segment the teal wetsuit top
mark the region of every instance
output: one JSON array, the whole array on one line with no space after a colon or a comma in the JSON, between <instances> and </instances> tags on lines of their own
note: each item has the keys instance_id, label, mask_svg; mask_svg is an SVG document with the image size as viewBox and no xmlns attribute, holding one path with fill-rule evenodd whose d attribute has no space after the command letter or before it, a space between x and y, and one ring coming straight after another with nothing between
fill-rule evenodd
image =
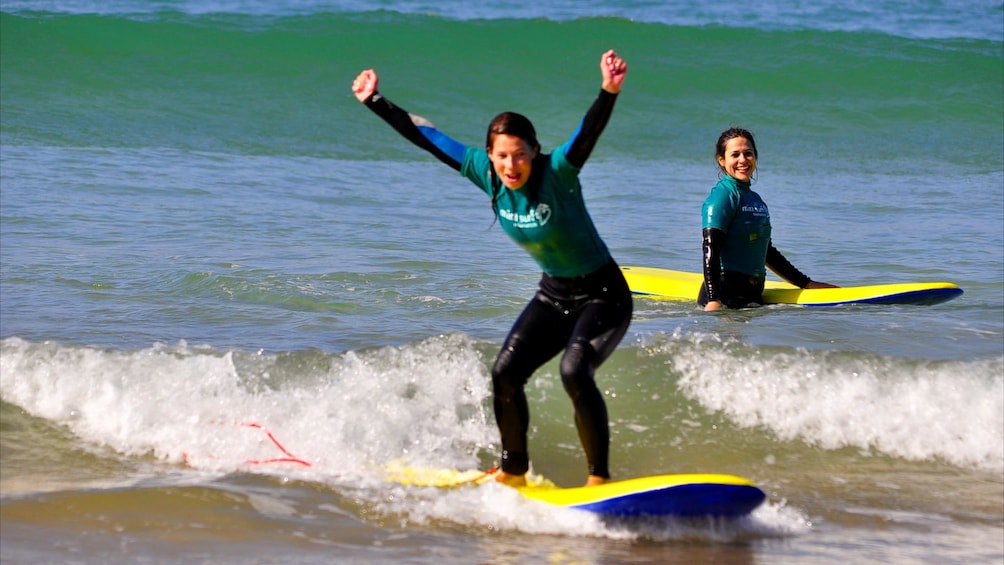
<instances>
[{"instance_id":1,"label":"teal wetsuit top","mask_svg":"<svg viewBox=\"0 0 1004 565\"><path fill-rule=\"evenodd\" d=\"M771 235L770 215L767 206L756 192L752 191L749 183L742 182L726 175L714 187L702 206L703 229L716 228L725 234L725 240L720 253L721 270L740 273L759 278L766 277L766 262Z\"/></svg>"},{"instance_id":2,"label":"teal wetsuit top","mask_svg":"<svg viewBox=\"0 0 1004 565\"><path fill-rule=\"evenodd\" d=\"M570 278L592 273L610 262L611 255L598 233L586 209L578 176L580 169L567 161L564 146L560 146L552 153L535 161L533 172L539 179L532 179L520 190L511 190L498 183L493 186L490 161L486 150L468 147L464 156L461 173L488 194L494 201L498 220L506 234L516 243L525 249L545 273L555 277ZM546 165L542 173L537 170L540 163Z\"/></svg>"},{"instance_id":3,"label":"teal wetsuit top","mask_svg":"<svg viewBox=\"0 0 1004 565\"><path fill-rule=\"evenodd\" d=\"M492 180L492 165L485 149L467 146L449 137L423 118L410 114L377 93L365 101L366 105L408 139L456 170L479 187L491 198L497 219L507 235L529 253L543 272L553 277L574 278L592 273L613 261L608 249L600 237L586 208L578 175L610 117L617 95L601 90L572 137L550 154L539 154L533 163L531 177L521 189L511 190Z\"/></svg>"}]
</instances>

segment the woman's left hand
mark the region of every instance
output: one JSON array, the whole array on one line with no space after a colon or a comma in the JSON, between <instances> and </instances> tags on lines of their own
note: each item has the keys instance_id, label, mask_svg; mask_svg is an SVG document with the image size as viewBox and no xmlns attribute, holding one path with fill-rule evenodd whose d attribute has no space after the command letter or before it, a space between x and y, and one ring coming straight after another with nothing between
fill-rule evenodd
<instances>
[{"instance_id":1,"label":"woman's left hand","mask_svg":"<svg viewBox=\"0 0 1004 565\"><path fill-rule=\"evenodd\" d=\"M839 288L838 286L829 283L817 281L811 281L806 285L805 289L813 289L834 288Z\"/></svg>"},{"instance_id":2,"label":"woman's left hand","mask_svg":"<svg viewBox=\"0 0 1004 565\"><path fill-rule=\"evenodd\" d=\"M620 90L627 73L628 67L627 63L611 49L601 56L600 66L603 79L602 88L610 93L617 94Z\"/></svg>"}]
</instances>

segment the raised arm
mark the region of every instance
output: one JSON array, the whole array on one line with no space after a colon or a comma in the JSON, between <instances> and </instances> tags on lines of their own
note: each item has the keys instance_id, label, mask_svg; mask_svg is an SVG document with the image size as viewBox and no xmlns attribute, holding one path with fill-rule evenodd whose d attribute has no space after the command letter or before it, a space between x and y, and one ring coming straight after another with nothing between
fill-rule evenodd
<instances>
[{"instance_id":1,"label":"raised arm","mask_svg":"<svg viewBox=\"0 0 1004 565\"><path fill-rule=\"evenodd\" d=\"M581 168L589 157L608 121L612 113L617 96L620 91L628 69L627 63L611 49L601 56L600 66L602 78L601 90L584 117L578 129L573 135L571 141L566 147L566 159L573 165Z\"/></svg>"},{"instance_id":2,"label":"raised arm","mask_svg":"<svg viewBox=\"0 0 1004 565\"><path fill-rule=\"evenodd\" d=\"M431 153L441 161L458 171L461 169L466 146L441 133L432 123L420 116L411 114L395 105L378 92L379 77L374 69L368 69L361 72L352 83L352 90L357 99L384 120L409 141Z\"/></svg>"}]
</instances>

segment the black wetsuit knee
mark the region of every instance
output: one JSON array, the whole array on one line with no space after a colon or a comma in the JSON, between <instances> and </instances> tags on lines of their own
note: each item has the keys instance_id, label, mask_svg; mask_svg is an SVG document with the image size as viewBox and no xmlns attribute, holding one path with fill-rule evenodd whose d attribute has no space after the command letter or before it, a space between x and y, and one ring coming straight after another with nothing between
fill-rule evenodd
<instances>
[{"instance_id":1,"label":"black wetsuit knee","mask_svg":"<svg viewBox=\"0 0 1004 565\"><path fill-rule=\"evenodd\" d=\"M504 401L510 401L525 385L529 378L525 371L521 371L515 361L515 346L511 345L500 350L492 369L491 374L494 397Z\"/></svg>"},{"instance_id":2,"label":"black wetsuit knee","mask_svg":"<svg viewBox=\"0 0 1004 565\"><path fill-rule=\"evenodd\" d=\"M596 386L593 381L594 373L593 363L596 356L596 352L590 343L584 339L577 339L568 346L560 362L560 371L563 387L574 403L582 396L584 387Z\"/></svg>"}]
</instances>

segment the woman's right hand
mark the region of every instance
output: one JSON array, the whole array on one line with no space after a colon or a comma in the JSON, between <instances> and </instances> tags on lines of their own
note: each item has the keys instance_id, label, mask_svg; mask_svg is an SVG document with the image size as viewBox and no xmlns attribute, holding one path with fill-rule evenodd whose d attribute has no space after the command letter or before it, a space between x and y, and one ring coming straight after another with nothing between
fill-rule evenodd
<instances>
[{"instance_id":1,"label":"woman's right hand","mask_svg":"<svg viewBox=\"0 0 1004 565\"><path fill-rule=\"evenodd\" d=\"M361 72L352 83L352 90L359 102L364 102L377 91L378 83L379 80L376 71L372 69L368 69Z\"/></svg>"},{"instance_id":2,"label":"woman's right hand","mask_svg":"<svg viewBox=\"0 0 1004 565\"><path fill-rule=\"evenodd\" d=\"M715 300L717 301L710 301L704 306L704 311L719 311L722 307L722 302Z\"/></svg>"}]
</instances>

